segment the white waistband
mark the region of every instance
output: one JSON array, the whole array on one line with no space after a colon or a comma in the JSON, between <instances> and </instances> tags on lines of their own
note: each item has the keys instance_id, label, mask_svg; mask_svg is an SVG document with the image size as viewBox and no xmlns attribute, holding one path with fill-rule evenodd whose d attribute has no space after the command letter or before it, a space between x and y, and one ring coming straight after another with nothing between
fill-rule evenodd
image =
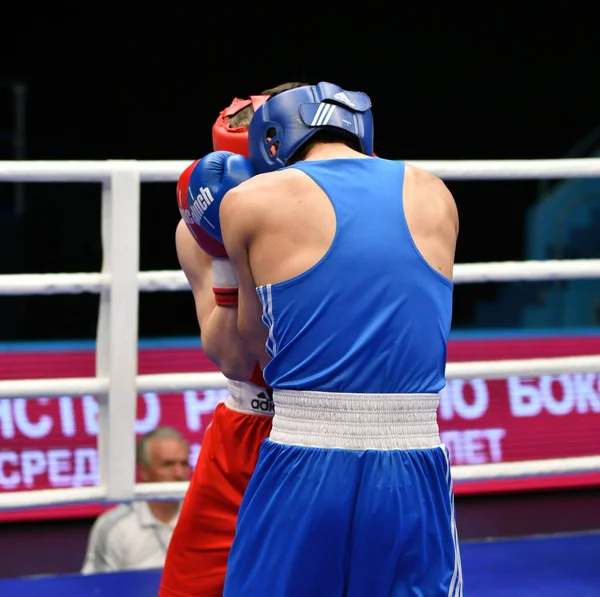
<instances>
[{"instance_id":1,"label":"white waistband","mask_svg":"<svg viewBox=\"0 0 600 597\"><path fill-rule=\"evenodd\" d=\"M351 394L303 391L275 390L273 396L275 412L270 440L282 444L324 448L338 448L350 450L400 450L433 448L441 445L437 420L439 394Z\"/></svg>"},{"instance_id":2,"label":"white waistband","mask_svg":"<svg viewBox=\"0 0 600 597\"><path fill-rule=\"evenodd\" d=\"M273 416L273 401L269 391L259 386L249 382L241 382L228 380L229 397L225 400L225 405L233 410L249 414L255 414L265 416Z\"/></svg>"}]
</instances>

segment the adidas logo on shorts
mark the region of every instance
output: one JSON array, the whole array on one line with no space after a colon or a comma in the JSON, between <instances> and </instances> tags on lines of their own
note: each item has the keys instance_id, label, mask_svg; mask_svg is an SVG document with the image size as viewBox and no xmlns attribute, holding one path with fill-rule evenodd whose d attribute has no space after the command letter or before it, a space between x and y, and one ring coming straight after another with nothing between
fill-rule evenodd
<instances>
[{"instance_id":1,"label":"adidas logo on shorts","mask_svg":"<svg viewBox=\"0 0 600 597\"><path fill-rule=\"evenodd\" d=\"M251 406L254 410L262 412L274 412L274 406L272 396L272 390L266 390L258 395L251 402Z\"/></svg>"}]
</instances>

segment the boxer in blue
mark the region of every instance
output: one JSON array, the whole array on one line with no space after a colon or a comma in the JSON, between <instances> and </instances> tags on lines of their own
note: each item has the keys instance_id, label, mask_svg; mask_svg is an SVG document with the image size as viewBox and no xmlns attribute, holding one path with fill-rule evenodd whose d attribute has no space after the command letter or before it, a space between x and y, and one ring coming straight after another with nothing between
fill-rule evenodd
<instances>
[{"instance_id":1,"label":"boxer in blue","mask_svg":"<svg viewBox=\"0 0 600 597\"><path fill-rule=\"evenodd\" d=\"M258 463L242 501L225 584L224 597L431 597L462 596L462 577L448 452L440 440L436 417L440 391L445 385L446 350L452 311L452 275L459 219L453 196L439 178L405 163L373 157L373 122L369 96L324 82L275 94L256 111L249 129L250 160L227 152L211 153L198 163L189 180L188 196L196 222L223 244L236 269L239 285L238 328L264 367L265 380L273 389L274 414L271 434L261 447Z\"/></svg>"}]
</instances>

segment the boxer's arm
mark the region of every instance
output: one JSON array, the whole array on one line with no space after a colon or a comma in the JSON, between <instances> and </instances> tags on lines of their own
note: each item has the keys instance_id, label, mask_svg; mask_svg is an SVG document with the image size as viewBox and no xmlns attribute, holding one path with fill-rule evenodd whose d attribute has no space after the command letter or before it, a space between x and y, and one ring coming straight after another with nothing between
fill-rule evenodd
<instances>
[{"instance_id":1,"label":"boxer's arm","mask_svg":"<svg viewBox=\"0 0 600 597\"><path fill-rule=\"evenodd\" d=\"M268 336L268 331L262 320L262 305L257 294L255 282L250 265L249 254L250 241L255 231L260 224L260 216L253 208L253 202L248 200L248 192L237 188L228 192L224 198L220 208L220 220L223 239L228 255L236 270L239 286L238 305L238 329L244 342L264 370L270 359L265 350L266 343Z\"/></svg>"},{"instance_id":2,"label":"boxer's arm","mask_svg":"<svg viewBox=\"0 0 600 597\"><path fill-rule=\"evenodd\" d=\"M403 204L406 221L414 243L427 263L445 277L452 279L459 226L458 210L453 195L441 179L424 170L411 166L407 166L405 175Z\"/></svg>"},{"instance_id":3,"label":"boxer's arm","mask_svg":"<svg viewBox=\"0 0 600 597\"><path fill-rule=\"evenodd\" d=\"M256 364L255 360L244 346L237 327L238 311L234 306L223 307L216 305L212 284L212 258L200 248L182 219L176 229L176 247L179 263L190 285L193 295L203 348L208 357L228 379L247 381L250 377Z\"/></svg>"}]
</instances>

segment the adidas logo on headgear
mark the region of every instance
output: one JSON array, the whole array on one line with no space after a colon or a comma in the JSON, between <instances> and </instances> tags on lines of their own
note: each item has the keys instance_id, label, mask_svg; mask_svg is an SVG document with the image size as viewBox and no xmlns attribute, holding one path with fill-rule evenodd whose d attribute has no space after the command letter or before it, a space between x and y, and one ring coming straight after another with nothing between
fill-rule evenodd
<instances>
[{"instance_id":1,"label":"adidas logo on headgear","mask_svg":"<svg viewBox=\"0 0 600 597\"><path fill-rule=\"evenodd\" d=\"M349 99L344 92L337 92L333 97L339 101L344 103L350 106L351 107L355 107L355 106Z\"/></svg>"}]
</instances>

